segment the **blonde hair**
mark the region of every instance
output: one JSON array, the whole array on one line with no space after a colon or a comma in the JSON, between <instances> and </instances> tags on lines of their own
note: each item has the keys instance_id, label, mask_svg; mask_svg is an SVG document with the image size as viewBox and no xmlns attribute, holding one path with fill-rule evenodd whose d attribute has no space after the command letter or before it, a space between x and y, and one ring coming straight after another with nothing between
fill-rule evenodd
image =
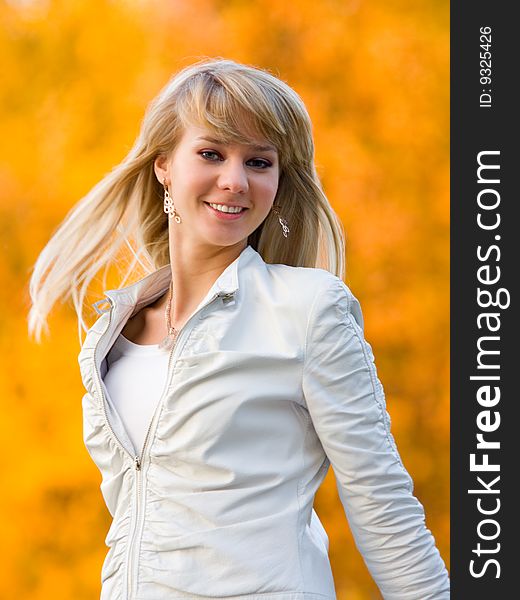
<instances>
[{"instance_id":1,"label":"blonde hair","mask_svg":"<svg viewBox=\"0 0 520 600\"><path fill-rule=\"evenodd\" d=\"M280 176L275 202L291 228L289 238L282 237L277 217L272 211L247 241L269 263L325 268L339 277L344 278L345 240L343 228L322 189L314 164L314 146L311 121L305 106L298 94L284 82L266 70L225 59L218 58L202 60L183 69L173 76L147 108L138 137L128 155L71 209L37 258L29 284L29 291L32 303L28 318L29 332L40 342L42 328L48 332L47 317L58 298L63 302L71 297L78 319L78 334L89 329L82 318L88 286L102 268L106 270L117 261L117 254L125 244L131 251L133 258L120 285L133 273L138 262L147 274L169 263L168 217L163 210L163 189L154 172L154 160L161 154L168 155L174 151L185 125L192 123L203 124L225 141L248 142L254 132L278 148Z\"/></svg>"}]
</instances>

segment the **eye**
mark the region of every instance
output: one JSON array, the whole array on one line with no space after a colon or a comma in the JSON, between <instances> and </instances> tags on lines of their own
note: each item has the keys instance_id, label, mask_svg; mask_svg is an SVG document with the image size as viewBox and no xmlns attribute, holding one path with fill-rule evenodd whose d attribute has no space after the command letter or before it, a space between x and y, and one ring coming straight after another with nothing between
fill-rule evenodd
<instances>
[{"instance_id":1,"label":"eye","mask_svg":"<svg viewBox=\"0 0 520 600\"><path fill-rule=\"evenodd\" d=\"M255 158L250 160L246 162L254 168L265 169L273 165L271 162L265 159ZM204 150L199 153L205 160L212 162L216 162L223 158L218 152L211 150Z\"/></svg>"},{"instance_id":2,"label":"eye","mask_svg":"<svg viewBox=\"0 0 520 600\"><path fill-rule=\"evenodd\" d=\"M199 154L205 158L205 159L213 161L215 159L205 156L206 155L210 155L219 156L217 152L213 151L203 151Z\"/></svg>"},{"instance_id":3,"label":"eye","mask_svg":"<svg viewBox=\"0 0 520 600\"><path fill-rule=\"evenodd\" d=\"M248 162L256 163L258 164L252 166L257 167L264 169L269 167L272 166L270 162L266 160L262 159L252 159Z\"/></svg>"}]
</instances>

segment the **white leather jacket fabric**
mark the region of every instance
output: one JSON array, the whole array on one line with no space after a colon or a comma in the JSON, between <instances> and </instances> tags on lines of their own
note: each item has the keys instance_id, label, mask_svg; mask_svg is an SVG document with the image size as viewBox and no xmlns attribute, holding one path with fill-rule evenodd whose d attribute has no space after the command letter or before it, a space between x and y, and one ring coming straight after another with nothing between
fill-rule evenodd
<instances>
[{"instance_id":1,"label":"white leather jacket fabric","mask_svg":"<svg viewBox=\"0 0 520 600\"><path fill-rule=\"evenodd\" d=\"M425 526L423 507L412 493L412 480L402 464L392 436L382 386L377 376L371 347L364 339L360 305L344 282L325 270L267 264L250 245L220 275L182 329L169 357L167 383L150 424L143 448L134 448L104 387L105 356L130 317L167 291L172 275L169 264L126 287L105 292L108 307L89 330L78 357L85 393L83 397L84 443L102 475L101 492L113 519L105 541L109 549L102 570L101 600L198 600L212 598L236 600L334 600L336 596L328 555L329 540L313 508L314 495L332 464L340 497L359 550L385 600L448 600L449 578L430 531Z\"/></svg>"}]
</instances>

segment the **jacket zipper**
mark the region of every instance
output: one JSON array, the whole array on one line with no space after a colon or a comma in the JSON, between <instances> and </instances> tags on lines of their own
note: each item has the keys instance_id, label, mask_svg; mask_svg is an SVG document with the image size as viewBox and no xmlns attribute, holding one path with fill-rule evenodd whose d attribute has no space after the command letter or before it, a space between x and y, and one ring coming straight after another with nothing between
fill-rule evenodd
<instances>
[{"instance_id":1,"label":"jacket zipper","mask_svg":"<svg viewBox=\"0 0 520 600\"><path fill-rule=\"evenodd\" d=\"M141 471L142 462L152 426L155 420L155 415L162 403L169 382L172 357L175 352L180 335L187 323L186 322L179 332L171 349L169 354L165 386L156 406L148 427L140 454L134 458L136 489L135 519L133 522L133 528L129 536L128 548L127 579L127 596L128 600L132 598L134 572L137 566L136 540L140 538L140 532L142 528L143 515L140 507L145 505L141 500L141 480L142 476ZM219 295L215 295L211 301L212 301Z\"/></svg>"},{"instance_id":2,"label":"jacket zipper","mask_svg":"<svg viewBox=\"0 0 520 600\"><path fill-rule=\"evenodd\" d=\"M137 524L140 519L141 505L141 468L139 456L135 456L135 485L136 489L135 504L135 518L133 521L133 527L129 533L127 565L126 564L127 581L126 585L127 591L126 596L127 600L132 600L133 582L134 562L137 560L134 557L135 551L134 553L136 535L138 528Z\"/></svg>"},{"instance_id":3,"label":"jacket zipper","mask_svg":"<svg viewBox=\"0 0 520 600\"><path fill-rule=\"evenodd\" d=\"M133 456L120 441L114 431L109 421L106 409L106 401L101 382L101 376L97 366L96 353L99 343L108 330L110 326L114 305L111 298L107 297L111 305L108 322L107 326L99 338L94 351L94 364L98 382L98 386L104 414L105 422L115 441L122 451L129 456L134 465L135 470L136 490L136 503L135 507L136 517L133 522L134 526L130 534L130 539L128 544L129 550L129 555L127 567L127 599L131 600L134 567L137 560L135 553L135 542L138 531L142 528L143 522L141 495L141 470L144 454L152 427L155 420L155 416L161 405L170 379L169 375L171 366L172 358L181 336L186 327L193 319L197 315L219 297L224 296L229 296L229 294L218 292L192 315L179 331L174 344L170 351L168 362L167 373L165 385L159 401L156 406L155 410L147 430L140 455Z\"/></svg>"}]
</instances>

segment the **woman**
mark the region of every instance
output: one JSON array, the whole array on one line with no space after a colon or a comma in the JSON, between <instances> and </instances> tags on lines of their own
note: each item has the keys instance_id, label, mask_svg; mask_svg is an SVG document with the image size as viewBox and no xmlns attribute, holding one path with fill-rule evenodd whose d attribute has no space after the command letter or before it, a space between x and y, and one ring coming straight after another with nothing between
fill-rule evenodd
<instances>
[{"instance_id":1,"label":"woman","mask_svg":"<svg viewBox=\"0 0 520 600\"><path fill-rule=\"evenodd\" d=\"M332 464L342 502L359 549L385 599L448 599L449 578L395 445L370 345L364 340L362 314L358 301L343 282L344 240L340 224L321 188L315 169L311 122L301 99L290 87L266 71L220 59L202 61L178 72L150 105L131 153L72 210L38 258L31 281L30 330L38 335L56 298L72 296L82 328L85 291L98 269L114 262L117 250L132 237L138 259L150 273L131 285L108 291L96 307L102 315L88 331L78 358L86 393L83 398L85 444L104 477L100 488L113 518L106 540L109 549L101 572L103 600L225 598L257 600L330 600L335 598L326 534L313 508L314 495Z\"/></svg>"}]
</instances>

